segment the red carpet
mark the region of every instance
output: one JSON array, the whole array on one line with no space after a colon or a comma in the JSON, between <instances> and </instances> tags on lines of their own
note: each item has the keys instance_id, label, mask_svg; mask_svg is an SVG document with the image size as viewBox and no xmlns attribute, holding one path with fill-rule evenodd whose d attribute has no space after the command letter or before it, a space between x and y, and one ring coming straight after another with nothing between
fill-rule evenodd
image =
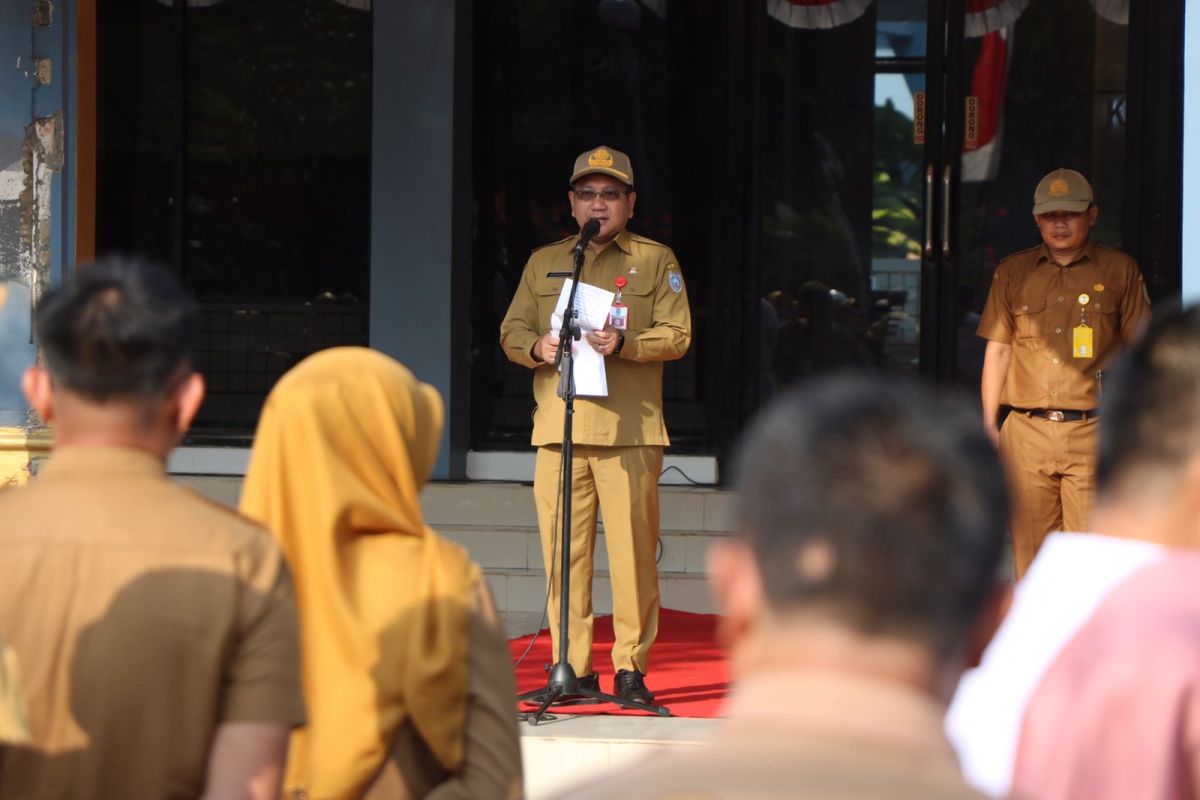
<instances>
[{"instance_id":1,"label":"red carpet","mask_svg":"<svg viewBox=\"0 0 1200 800\"><path fill-rule=\"evenodd\" d=\"M715 640L717 617L663 609L660 614L658 637L652 651L652 661L646 684L655 695L657 703L668 707L673 716L703 718L719 716L729 682L727 653ZM547 629L538 634L538 641L515 673L519 693L544 687L547 677L543 666L556 660L551 654L551 638ZM614 640L611 616L596 617L592 665L600 675L601 691L612 693L613 670L611 660L611 647ZM617 714L646 716L644 712L625 710L608 703L583 705L552 706L552 714ZM524 652L533 636L526 636L509 641L511 658L515 661Z\"/></svg>"}]
</instances>

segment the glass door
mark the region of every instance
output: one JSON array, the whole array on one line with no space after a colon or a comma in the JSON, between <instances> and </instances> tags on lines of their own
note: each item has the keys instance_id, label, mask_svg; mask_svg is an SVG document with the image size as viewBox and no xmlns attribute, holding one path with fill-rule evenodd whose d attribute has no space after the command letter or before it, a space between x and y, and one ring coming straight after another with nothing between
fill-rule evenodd
<instances>
[{"instance_id":1,"label":"glass door","mask_svg":"<svg viewBox=\"0 0 1200 800\"><path fill-rule=\"evenodd\" d=\"M922 311L926 303L922 244L926 229L925 168L928 148L939 140L930 127L928 5L922 0L880 0L874 3L770 3L760 31L757 96L754 105L757 139L750 263L756 267L761 334L759 400L799 380L846 366L873 367L910 374L921 370Z\"/></svg>"}]
</instances>

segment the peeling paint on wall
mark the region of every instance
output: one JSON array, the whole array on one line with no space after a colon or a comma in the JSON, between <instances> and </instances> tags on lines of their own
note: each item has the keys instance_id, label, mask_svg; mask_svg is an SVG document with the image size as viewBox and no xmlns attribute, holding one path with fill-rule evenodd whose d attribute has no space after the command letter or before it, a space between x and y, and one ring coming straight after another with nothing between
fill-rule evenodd
<instances>
[{"instance_id":1,"label":"peeling paint on wall","mask_svg":"<svg viewBox=\"0 0 1200 800\"><path fill-rule=\"evenodd\" d=\"M65 157L62 116L60 111L50 116L37 119L27 128L22 155L24 183L20 198L21 214L21 241L25 251L21 260L28 270L26 275L34 304L49 286L52 254L51 245L52 182L54 173L62 169Z\"/></svg>"},{"instance_id":2,"label":"peeling paint on wall","mask_svg":"<svg viewBox=\"0 0 1200 800\"><path fill-rule=\"evenodd\" d=\"M17 3L0 2L0 296L0 434L9 426L29 427L29 409L19 390L20 373L37 358L31 330L32 310L39 296L49 287L52 265L57 254L52 222L59 204L53 188L65 162L65 129L62 108L62 88L53 84L53 61L63 63L60 40L52 26L57 25L55 4L47 0L28 0Z\"/></svg>"}]
</instances>

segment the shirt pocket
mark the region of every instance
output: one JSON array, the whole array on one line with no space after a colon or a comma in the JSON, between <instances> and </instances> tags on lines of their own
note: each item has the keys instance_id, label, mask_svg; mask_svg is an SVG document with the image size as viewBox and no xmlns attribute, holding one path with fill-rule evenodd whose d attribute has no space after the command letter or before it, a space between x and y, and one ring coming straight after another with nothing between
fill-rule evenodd
<instances>
[{"instance_id":1,"label":"shirt pocket","mask_svg":"<svg viewBox=\"0 0 1200 800\"><path fill-rule=\"evenodd\" d=\"M534 288L537 301L536 324L539 330L550 331L551 314L552 314L558 301L564 283L562 279L546 279L537 283Z\"/></svg>"},{"instance_id":2,"label":"shirt pocket","mask_svg":"<svg viewBox=\"0 0 1200 800\"><path fill-rule=\"evenodd\" d=\"M1047 335L1046 304L1046 297L1019 298L1012 311L1014 322L1014 339L1023 340L1043 338Z\"/></svg>"},{"instance_id":3,"label":"shirt pocket","mask_svg":"<svg viewBox=\"0 0 1200 800\"><path fill-rule=\"evenodd\" d=\"M653 319L654 295L654 286L651 280L647 279L631 280L622 290L622 301L628 308L627 330L641 330L650 327Z\"/></svg>"},{"instance_id":4,"label":"shirt pocket","mask_svg":"<svg viewBox=\"0 0 1200 800\"><path fill-rule=\"evenodd\" d=\"M1098 353L1106 349L1118 339L1118 297L1107 293L1094 297L1086 308L1085 319L1095 332L1094 350Z\"/></svg>"}]
</instances>

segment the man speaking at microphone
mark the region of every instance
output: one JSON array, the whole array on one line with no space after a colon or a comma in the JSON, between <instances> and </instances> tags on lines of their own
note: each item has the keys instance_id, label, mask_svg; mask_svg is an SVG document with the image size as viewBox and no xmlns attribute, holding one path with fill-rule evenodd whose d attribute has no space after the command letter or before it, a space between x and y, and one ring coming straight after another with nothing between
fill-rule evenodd
<instances>
[{"instance_id":1,"label":"man speaking at microphone","mask_svg":"<svg viewBox=\"0 0 1200 800\"><path fill-rule=\"evenodd\" d=\"M567 274L573 269L572 251L586 239L581 281L621 296L604 330L588 333L575 347L589 347L604 357L608 396L576 398L573 428L571 547L568 661L584 687L600 690L599 677L592 665L593 622L592 583L597 504L603 517L610 567L615 635L613 694L649 704L655 700L645 683L651 648L657 634L659 595L656 555L659 527L658 480L668 439L662 411L662 362L682 358L691 342L691 316L681 270L671 248L626 230L637 203L632 166L626 154L603 146L582 153L575 161L568 197L572 215L583 233L594 220L600 228L590 237L574 235L533 251L500 330L500 342L510 360L533 369L535 408L532 442L537 448L534 487L543 555L550 586L548 605L553 652L558 653L560 585L555 537L561 518L560 466L565 403L557 396L558 376L554 363L560 331L551 327L551 317Z\"/></svg>"}]
</instances>

